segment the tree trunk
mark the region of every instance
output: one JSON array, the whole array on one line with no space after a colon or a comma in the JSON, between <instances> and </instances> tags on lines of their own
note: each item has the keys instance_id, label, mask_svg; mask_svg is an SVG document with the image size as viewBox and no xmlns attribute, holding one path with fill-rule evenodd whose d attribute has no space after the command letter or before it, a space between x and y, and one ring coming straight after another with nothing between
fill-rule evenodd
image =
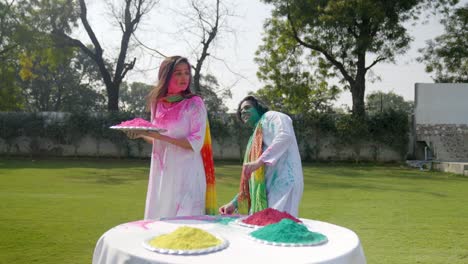
<instances>
[{"instance_id":1,"label":"tree trunk","mask_svg":"<svg viewBox=\"0 0 468 264\"><path fill-rule=\"evenodd\" d=\"M364 118L365 114L364 93L365 95L365 80L356 80L356 81L352 86L351 84L352 101L353 105L352 106L352 113L354 117L360 118Z\"/></svg>"},{"instance_id":2,"label":"tree trunk","mask_svg":"<svg viewBox=\"0 0 468 264\"><path fill-rule=\"evenodd\" d=\"M352 112L353 116L359 119L363 119L365 116L365 106L364 102L365 90L365 80L366 82L365 76L367 71L365 65L366 62L365 57L366 52L364 51L358 54L357 66L357 70L354 82L350 85L352 96L353 105L352 108Z\"/></svg>"},{"instance_id":3,"label":"tree trunk","mask_svg":"<svg viewBox=\"0 0 468 264\"><path fill-rule=\"evenodd\" d=\"M204 17L203 13L192 1L192 5L198 15L199 24L203 30L202 40L201 42L203 46L201 54L197 61L195 69L195 73L193 79L193 92L198 94L202 93L200 84L201 74L201 69L204 62L206 58L210 55L208 52L210 45L217 35L219 23L219 20L221 16L219 12L220 0L216 0L216 11L214 24L210 24Z\"/></svg>"},{"instance_id":4,"label":"tree trunk","mask_svg":"<svg viewBox=\"0 0 468 264\"><path fill-rule=\"evenodd\" d=\"M192 92L195 94L200 94L201 91L200 86L200 78L201 64L199 68L199 63L197 63L197 67L195 69L195 73L193 77L193 81Z\"/></svg>"},{"instance_id":5,"label":"tree trunk","mask_svg":"<svg viewBox=\"0 0 468 264\"><path fill-rule=\"evenodd\" d=\"M119 85L121 84L111 83L107 84L106 82L106 88L108 96L108 111L111 112L118 112L119 110L119 104L118 106L119 98Z\"/></svg>"}]
</instances>

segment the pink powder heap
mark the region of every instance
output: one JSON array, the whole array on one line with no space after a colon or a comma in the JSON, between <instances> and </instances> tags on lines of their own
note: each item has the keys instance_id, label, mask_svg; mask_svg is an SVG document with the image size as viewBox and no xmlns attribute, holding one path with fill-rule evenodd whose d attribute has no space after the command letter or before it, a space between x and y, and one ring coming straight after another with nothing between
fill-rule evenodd
<instances>
[{"instance_id":1,"label":"pink powder heap","mask_svg":"<svg viewBox=\"0 0 468 264\"><path fill-rule=\"evenodd\" d=\"M247 218L241 221L247 224L253 225L264 226L275 223L279 222L283 219L290 219L298 223L301 223L302 221L298 219L286 212L282 212L272 208L268 208L253 214Z\"/></svg>"},{"instance_id":2,"label":"pink powder heap","mask_svg":"<svg viewBox=\"0 0 468 264\"><path fill-rule=\"evenodd\" d=\"M129 127L154 127L154 125L148 121L144 120L146 119L138 118L134 118L134 119L122 122L116 126Z\"/></svg>"}]
</instances>

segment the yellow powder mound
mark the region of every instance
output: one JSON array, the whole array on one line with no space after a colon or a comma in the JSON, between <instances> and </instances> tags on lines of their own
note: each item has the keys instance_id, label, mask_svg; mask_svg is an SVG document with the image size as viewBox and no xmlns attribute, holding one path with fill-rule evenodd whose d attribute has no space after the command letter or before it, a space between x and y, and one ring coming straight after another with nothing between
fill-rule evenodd
<instances>
[{"instance_id":1,"label":"yellow powder mound","mask_svg":"<svg viewBox=\"0 0 468 264\"><path fill-rule=\"evenodd\" d=\"M166 249L188 250L201 249L216 246L223 242L217 238L209 233L201 229L184 226L175 230L174 232L156 237L149 242L150 245L154 247Z\"/></svg>"}]
</instances>

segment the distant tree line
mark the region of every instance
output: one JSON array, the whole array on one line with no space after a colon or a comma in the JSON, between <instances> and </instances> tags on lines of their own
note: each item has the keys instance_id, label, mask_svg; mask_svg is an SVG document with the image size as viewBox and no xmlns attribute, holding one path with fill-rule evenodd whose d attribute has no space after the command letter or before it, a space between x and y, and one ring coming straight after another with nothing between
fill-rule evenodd
<instances>
[{"instance_id":1,"label":"distant tree line","mask_svg":"<svg viewBox=\"0 0 468 264\"><path fill-rule=\"evenodd\" d=\"M442 14L445 33L428 42L427 47L421 50L420 62L425 64L427 71L433 73L435 82L467 82L467 42L467 5L459 6L457 0L420 0L416 1L344 0L315 1L293 0L262 0L273 7L272 15L265 23L263 40L257 51L255 60L259 67L257 76L265 84L255 93L273 108L294 115L305 115L315 117L322 113L346 113L347 109L336 108L333 104L340 92L351 91L353 105L350 110L353 118L364 120L366 116L385 112L389 110L411 112L412 105L397 94L379 92L366 95L367 75L377 63L395 62L395 57L407 51L411 38L405 25L429 13ZM85 0L41 0L37 1L19 0L0 0L0 111L26 111L33 112L50 111L79 112L126 111L145 116L144 98L154 84L137 82L127 82L125 76L138 65L139 59L132 51L138 46L150 50L135 37L141 23L158 5L160 1L150 0L109 1L109 10L121 31L119 48L114 54L104 51L101 43L88 19L88 7ZM208 107L211 120L225 120L228 110L224 101L233 91L220 86L215 75L204 72L204 64L211 55L210 48L223 33L229 32L225 21L233 15L221 0L209 1L188 1L189 12L180 11L184 18L183 24L193 29L190 33L199 37L199 45L193 46L194 90L203 96ZM85 30L91 42L87 43L73 37L79 25ZM165 52L154 50L163 58Z\"/></svg>"},{"instance_id":2,"label":"distant tree line","mask_svg":"<svg viewBox=\"0 0 468 264\"><path fill-rule=\"evenodd\" d=\"M103 46L111 43L102 43L89 21L87 1L81 0L41 0L37 1L19 0L0 0L0 57L2 61L0 68L0 111L64 111L69 112L92 111L119 111L122 106L125 111L142 112L145 101L144 95L148 93L154 84L136 83L125 82L126 75L133 70L139 59L135 54L136 47L146 48L158 54L159 58L165 58L164 52L152 49L143 44L136 36L142 21L157 7L160 1L151 0L108 1L105 6L112 15L109 19L115 21L120 32L120 44L115 51L104 51ZM223 96L230 96L229 92L219 87L215 76L203 72L205 64L210 55L210 48L214 45L219 34L226 31L225 20L232 15L221 0L217 0L211 4L204 0L189 1L190 14L180 14L185 19L192 21L191 32L200 37L194 41L202 44L189 51L193 54L194 74L193 90L207 98L216 107L215 112L223 109ZM72 36L79 30L78 25L82 26L91 43L86 43Z\"/></svg>"}]
</instances>

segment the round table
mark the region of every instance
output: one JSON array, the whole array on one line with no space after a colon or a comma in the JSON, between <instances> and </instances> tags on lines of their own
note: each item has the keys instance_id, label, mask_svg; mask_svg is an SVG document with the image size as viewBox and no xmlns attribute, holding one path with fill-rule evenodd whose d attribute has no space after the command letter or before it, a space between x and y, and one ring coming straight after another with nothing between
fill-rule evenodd
<instances>
[{"instance_id":1,"label":"round table","mask_svg":"<svg viewBox=\"0 0 468 264\"><path fill-rule=\"evenodd\" d=\"M111 229L104 233L98 241L94 251L92 264L122 264L183 263L292 263L360 264L367 263L358 237L354 232L346 228L324 222L306 219L301 219L311 231L321 233L327 236L328 242L320 245L297 247L284 247L262 244L248 238L248 233L254 230L248 227L243 227L225 216L188 216L184 217L165 218L157 220L143 220L122 224ZM199 228L221 236L229 241L229 246L223 250L211 253L198 255L170 255L149 251L143 247L143 241L155 236L171 232L181 226L189 226Z\"/></svg>"}]
</instances>

